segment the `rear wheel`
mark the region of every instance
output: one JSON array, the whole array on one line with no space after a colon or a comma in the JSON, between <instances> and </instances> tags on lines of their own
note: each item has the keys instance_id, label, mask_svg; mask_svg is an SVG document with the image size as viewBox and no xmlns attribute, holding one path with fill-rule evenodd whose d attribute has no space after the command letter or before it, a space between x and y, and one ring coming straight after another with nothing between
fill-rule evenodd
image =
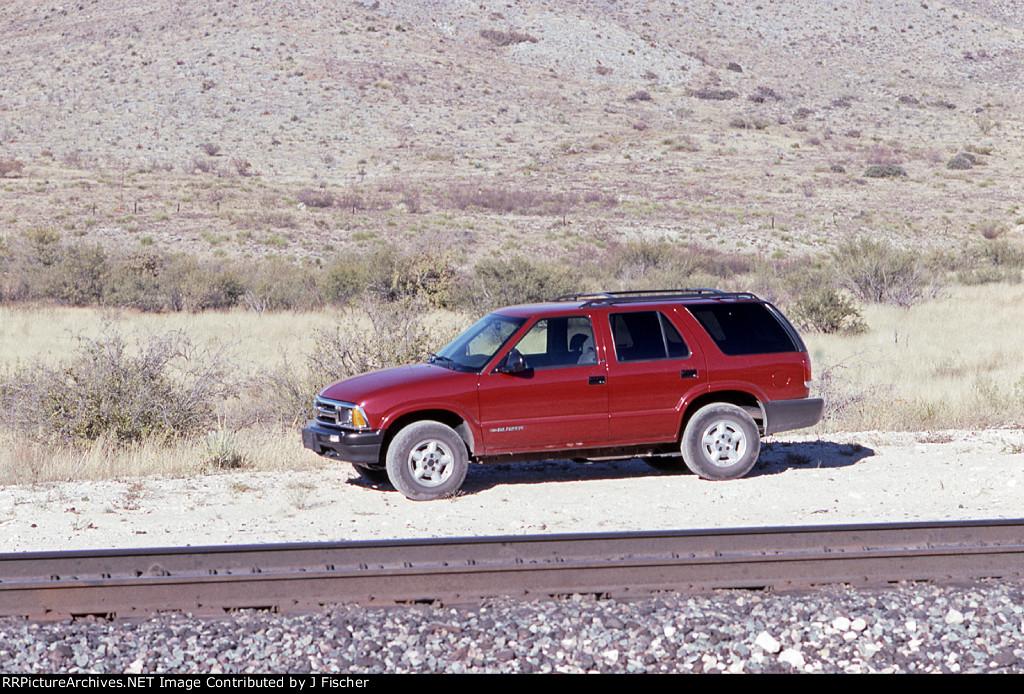
<instances>
[{"instance_id":1,"label":"rear wheel","mask_svg":"<svg viewBox=\"0 0 1024 694\"><path fill-rule=\"evenodd\" d=\"M420 501L449 497L456 493L464 481L468 468L468 454L465 444L455 431L442 423L434 421L420 421L411 424L399 431L388 447L386 458L386 466L388 477L393 485L409 499Z\"/></svg>"},{"instance_id":2,"label":"rear wheel","mask_svg":"<svg viewBox=\"0 0 1024 694\"><path fill-rule=\"evenodd\" d=\"M726 403L713 403L703 407L694 414L685 427L681 444L682 455L687 466L700 477L711 480L735 479L744 476L756 463L760 448L760 439L757 425L748 413L738 406Z\"/></svg>"}]
</instances>

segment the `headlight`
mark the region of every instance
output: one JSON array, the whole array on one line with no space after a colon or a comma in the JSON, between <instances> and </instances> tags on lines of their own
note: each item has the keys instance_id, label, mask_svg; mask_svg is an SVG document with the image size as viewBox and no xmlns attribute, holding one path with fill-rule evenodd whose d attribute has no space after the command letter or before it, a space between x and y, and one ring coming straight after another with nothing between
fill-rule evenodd
<instances>
[{"instance_id":1,"label":"headlight","mask_svg":"<svg viewBox=\"0 0 1024 694\"><path fill-rule=\"evenodd\" d=\"M362 407L353 403L332 400L318 396L316 403L316 418L318 422L331 426L360 430L368 430L369 426L367 417Z\"/></svg>"}]
</instances>

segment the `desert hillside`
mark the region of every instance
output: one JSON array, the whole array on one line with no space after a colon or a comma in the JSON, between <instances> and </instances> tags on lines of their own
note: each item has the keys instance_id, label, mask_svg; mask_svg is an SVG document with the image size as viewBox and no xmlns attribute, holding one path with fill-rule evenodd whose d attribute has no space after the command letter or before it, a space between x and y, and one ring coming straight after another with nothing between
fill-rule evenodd
<instances>
[{"instance_id":1,"label":"desert hillside","mask_svg":"<svg viewBox=\"0 0 1024 694\"><path fill-rule=\"evenodd\" d=\"M717 244L723 249L776 255L814 252L853 234L881 235L904 245L940 247L993 227L1020 235L1024 42L1024 7L1013 2L956 0L873 3L785 0L739 2L383 0L371 3L302 0L247 2L86 0L58 5L12 0L0 7L0 231L8 235L43 226L121 247L144 245L243 256L317 257L367 241L431 239L460 245L471 259L497 250L586 249L586 245L642 236ZM894 177L865 176L873 165ZM965 168L947 168L959 153Z\"/></svg>"},{"instance_id":2,"label":"desert hillside","mask_svg":"<svg viewBox=\"0 0 1024 694\"><path fill-rule=\"evenodd\" d=\"M1024 345L1020 325L1024 264L1024 4L983 0L859 2L784 0L738 1L312 1L87 0L61 5L9 0L0 5L0 485L0 542L18 550L170 543L350 539L448 534L549 532L1003 517L1017 515L1024 470ZM301 447L298 431L318 389L335 378L416 358L443 343L514 273L519 294L557 295L587 281L602 289L704 282L756 291L782 305L806 337L826 418L808 432L767 440L758 470L744 481L708 486L693 476L665 477L639 461L475 467L462 497L414 512L393 502L401 496ZM122 403L126 421L175 421L131 430L108 426L104 408L64 407L69 392L83 402ZM173 397L128 397L107 384L125 383L163 384ZM382 279L375 302L356 304L348 290ZM610 517L605 510L623 502L642 512Z\"/></svg>"}]
</instances>

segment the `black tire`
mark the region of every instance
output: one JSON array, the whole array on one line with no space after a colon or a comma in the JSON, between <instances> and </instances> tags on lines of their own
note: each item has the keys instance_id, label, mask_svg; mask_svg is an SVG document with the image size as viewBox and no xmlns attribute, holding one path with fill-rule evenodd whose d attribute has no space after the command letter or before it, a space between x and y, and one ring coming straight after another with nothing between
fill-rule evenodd
<instances>
[{"instance_id":1,"label":"black tire","mask_svg":"<svg viewBox=\"0 0 1024 694\"><path fill-rule=\"evenodd\" d=\"M714 480L736 479L745 475L756 464L760 449L760 438L756 423L748 413L738 406L725 403L713 403L703 407L694 414L685 427L681 443L681 450L686 466L703 479Z\"/></svg>"},{"instance_id":2,"label":"black tire","mask_svg":"<svg viewBox=\"0 0 1024 694\"><path fill-rule=\"evenodd\" d=\"M411 500L420 501L444 498L454 495L462 485L468 469L468 454L465 444L453 429L437 421L419 421L411 424L399 431L389 445L386 456L386 464L388 476L393 486Z\"/></svg>"},{"instance_id":3,"label":"black tire","mask_svg":"<svg viewBox=\"0 0 1024 694\"><path fill-rule=\"evenodd\" d=\"M364 480L373 484L384 484L390 481L386 468L382 467L368 467L361 465L353 464L354 469Z\"/></svg>"}]
</instances>

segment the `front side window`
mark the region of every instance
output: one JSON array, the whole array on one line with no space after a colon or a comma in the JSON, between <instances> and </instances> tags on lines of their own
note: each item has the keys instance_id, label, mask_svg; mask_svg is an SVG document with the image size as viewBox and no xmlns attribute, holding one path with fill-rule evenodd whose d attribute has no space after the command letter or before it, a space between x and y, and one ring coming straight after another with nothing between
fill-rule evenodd
<instances>
[{"instance_id":1,"label":"front side window","mask_svg":"<svg viewBox=\"0 0 1024 694\"><path fill-rule=\"evenodd\" d=\"M613 336L617 362L644 361L662 359L685 358L689 356L688 348L678 331L668 318L659 311L638 312L610 314L610 323Z\"/></svg>"},{"instance_id":2,"label":"front side window","mask_svg":"<svg viewBox=\"0 0 1024 694\"><path fill-rule=\"evenodd\" d=\"M592 326L589 318L584 316L544 318L536 322L514 347L522 354L528 367L534 369L541 369L572 366L597 363Z\"/></svg>"}]
</instances>

